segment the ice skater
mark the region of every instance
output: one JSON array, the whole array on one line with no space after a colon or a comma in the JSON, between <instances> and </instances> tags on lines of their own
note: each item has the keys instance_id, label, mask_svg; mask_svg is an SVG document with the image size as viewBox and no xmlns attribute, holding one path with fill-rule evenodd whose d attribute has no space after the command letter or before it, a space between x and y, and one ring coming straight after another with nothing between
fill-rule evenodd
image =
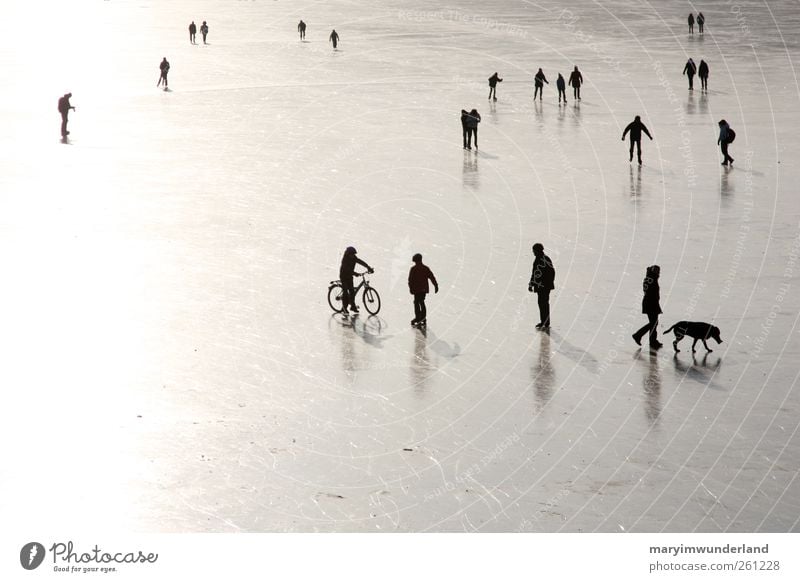
<instances>
[{"instance_id":1,"label":"ice skater","mask_svg":"<svg viewBox=\"0 0 800 582\"><path fill-rule=\"evenodd\" d=\"M468 149L468 142L467 144L468 132L467 123L469 114L466 110L462 109L461 112L461 121L463 144L463 149Z\"/></svg>"},{"instance_id":2,"label":"ice skater","mask_svg":"<svg viewBox=\"0 0 800 582\"><path fill-rule=\"evenodd\" d=\"M539 68L534 78L535 85L534 100L535 102L537 93L538 92L539 97L540 101L542 100L543 86L544 82L545 83L549 84L541 68Z\"/></svg>"},{"instance_id":3,"label":"ice skater","mask_svg":"<svg viewBox=\"0 0 800 582\"><path fill-rule=\"evenodd\" d=\"M550 315L549 296L554 287L555 270L552 261L548 256L544 254L544 246L540 243L535 243L532 248L533 253L535 257L532 268L532 273L528 287L528 292L535 292L537 296L540 318L540 322L536 325L536 329L549 329L551 324Z\"/></svg>"},{"instance_id":4,"label":"ice skater","mask_svg":"<svg viewBox=\"0 0 800 582\"><path fill-rule=\"evenodd\" d=\"M701 82L701 90L707 91L707 82L709 74L709 68L706 62L702 58L698 68L698 76Z\"/></svg>"},{"instance_id":5,"label":"ice skater","mask_svg":"<svg viewBox=\"0 0 800 582\"><path fill-rule=\"evenodd\" d=\"M203 21L200 30L204 44L207 44L207 37L209 30L209 28L206 21Z\"/></svg>"},{"instance_id":6,"label":"ice skater","mask_svg":"<svg viewBox=\"0 0 800 582\"><path fill-rule=\"evenodd\" d=\"M303 40L305 39L306 31L306 23L301 19L299 23L298 22L297 31L298 29L300 35L300 39Z\"/></svg>"},{"instance_id":7,"label":"ice skater","mask_svg":"<svg viewBox=\"0 0 800 582\"><path fill-rule=\"evenodd\" d=\"M348 306L354 314L359 312L359 308L355 305L355 291L353 279L356 264L359 264L366 268L368 273L373 273L374 271L368 264L357 257L357 251L354 247L350 246L345 249L340 266L340 279L343 291L342 296L343 307L342 314L348 316Z\"/></svg>"},{"instance_id":8,"label":"ice skater","mask_svg":"<svg viewBox=\"0 0 800 582\"><path fill-rule=\"evenodd\" d=\"M648 323L631 335L633 339L639 346L644 335L649 333L649 344L651 348L659 348L663 345L657 340L657 333L658 317L662 312L660 305L660 289L658 281L660 274L660 268L657 264L647 267L645 279L643 281L643 288L642 313L647 315L648 319Z\"/></svg>"},{"instance_id":9,"label":"ice skater","mask_svg":"<svg viewBox=\"0 0 800 582\"><path fill-rule=\"evenodd\" d=\"M573 87L574 95L574 100L580 100L580 88L583 82L582 74L579 71L577 66L575 66L573 71L570 76L568 84Z\"/></svg>"},{"instance_id":10,"label":"ice skater","mask_svg":"<svg viewBox=\"0 0 800 582\"><path fill-rule=\"evenodd\" d=\"M333 48L336 49L339 41L339 36L337 32L333 29L329 37L329 41L333 43Z\"/></svg>"},{"instance_id":11,"label":"ice skater","mask_svg":"<svg viewBox=\"0 0 800 582\"><path fill-rule=\"evenodd\" d=\"M489 94L489 98L491 101L492 97L494 101L497 101L496 94L496 86L498 82L503 82L503 78L499 78L497 71L488 79L490 89Z\"/></svg>"},{"instance_id":12,"label":"ice skater","mask_svg":"<svg viewBox=\"0 0 800 582\"><path fill-rule=\"evenodd\" d=\"M71 105L70 100L72 93L67 93L58 99L58 110L61 116L61 135L63 139L70 133L67 129L69 111L77 109Z\"/></svg>"},{"instance_id":13,"label":"ice skater","mask_svg":"<svg viewBox=\"0 0 800 582\"><path fill-rule=\"evenodd\" d=\"M702 12L699 12L697 16L696 21L698 25L699 30L699 34L704 34L704 24L705 20L704 16Z\"/></svg>"},{"instance_id":14,"label":"ice skater","mask_svg":"<svg viewBox=\"0 0 800 582\"><path fill-rule=\"evenodd\" d=\"M428 282L430 281L434 287L435 293L438 293L439 287L436 279L429 267L422 263L422 255L419 253L415 253L412 258L414 264L410 269L408 279L409 292L414 296L414 308L415 316L411 323L412 326L425 326L427 322L426 319L426 310L425 299L430 290Z\"/></svg>"},{"instance_id":15,"label":"ice skater","mask_svg":"<svg viewBox=\"0 0 800 582\"><path fill-rule=\"evenodd\" d=\"M694 76L697 72L697 68L692 58L689 58L686 63L682 74L688 75L689 90L693 90L693 80Z\"/></svg>"},{"instance_id":16,"label":"ice skater","mask_svg":"<svg viewBox=\"0 0 800 582\"><path fill-rule=\"evenodd\" d=\"M722 165L727 167L728 163L733 166L734 159L729 155L728 148L735 138L735 132L723 118L718 123L720 130L717 144L721 146L721 150L724 157Z\"/></svg>"},{"instance_id":17,"label":"ice skater","mask_svg":"<svg viewBox=\"0 0 800 582\"><path fill-rule=\"evenodd\" d=\"M476 109L472 109L467 115L466 121L467 135L467 142L466 149L471 150L472 142L474 137L475 150L478 150L478 125L482 119Z\"/></svg>"},{"instance_id":18,"label":"ice skater","mask_svg":"<svg viewBox=\"0 0 800 582\"><path fill-rule=\"evenodd\" d=\"M563 97L564 104L568 103L567 102L565 89L566 87L565 79L563 77L561 73L559 73L556 83L558 93L559 105L561 102Z\"/></svg>"},{"instance_id":19,"label":"ice skater","mask_svg":"<svg viewBox=\"0 0 800 582\"><path fill-rule=\"evenodd\" d=\"M633 160L634 145L637 149L638 164L642 165L641 146L641 133L644 132L651 140L653 139L649 131L641 121L640 116L636 115L634 120L625 129L622 135L622 141L624 141L626 134L630 133L630 143L629 162Z\"/></svg>"},{"instance_id":20,"label":"ice skater","mask_svg":"<svg viewBox=\"0 0 800 582\"><path fill-rule=\"evenodd\" d=\"M160 76L156 87L159 87L163 81L165 92L168 88L168 74L170 67L170 65L165 56L159 66L160 70Z\"/></svg>"},{"instance_id":21,"label":"ice skater","mask_svg":"<svg viewBox=\"0 0 800 582\"><path fill-rule=\"evenodd\" d=\"M692 13L690 13L687 20L688 22L689 30L690 34L693 34L694 28L695 19Z\"/></svg>"},{"instance_id":22,"label":"ice skater","mask_svg":"<svg viewBox=\"0 0 800 582\"><path fill-rule=\"evenodd\" d=\"M196 25L193 20L188 27L190 39L190 43L192 44L196 44L196 35L197 29Z\"/></svg>"}]
</instances>

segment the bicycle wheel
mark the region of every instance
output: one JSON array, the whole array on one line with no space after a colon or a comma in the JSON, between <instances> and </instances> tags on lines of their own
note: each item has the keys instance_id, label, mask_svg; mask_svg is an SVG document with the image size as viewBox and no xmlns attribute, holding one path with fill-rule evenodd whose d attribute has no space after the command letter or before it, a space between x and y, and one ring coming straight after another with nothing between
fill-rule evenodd
<instances>
[{"instance_id":1,"label":"bicycle wheel","mask_svg":"<svg viewBox=\"0 0 800 582\"><path fill-rule=\"evenodd\" d=\"M329 305L334 312L338 313L343 310L342 302L343 294L343 290L340 284L334 284L329 287L327 296Z\"/></svg>"},{"instance_id":2,"label":"bicycle wheel","mask_svg":"<svg viewBox=\"0 0 800 582\"><path fill-rule=\"evenodd\" d=\"M376 315L380 311L381 301L378 291L371 287L365 287L362 296L362 301L365 308L371 315Z\"/></svg>"}]
</instances>

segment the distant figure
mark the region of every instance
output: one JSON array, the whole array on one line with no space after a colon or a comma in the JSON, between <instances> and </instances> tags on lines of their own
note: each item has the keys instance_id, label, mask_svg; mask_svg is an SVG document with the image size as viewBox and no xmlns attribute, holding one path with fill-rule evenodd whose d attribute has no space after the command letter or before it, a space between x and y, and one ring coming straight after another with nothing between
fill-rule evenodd
<instances>
[{"instance_id":1,"label":"distant figure","mask_svg":"<svg viewBox=\"0 0 800 582\"><path fill-rule=\"evenodd\" d=\"M412 326L426 326L426 309L425 300L426 296L429 292L429 286L428 281L432 282L436 293L439 289L437 280L429 267L422 263L422 255L418 253L411 258L415 265L410 268L408 279L409 290L414 298L414 308L415 316L411 323Z\"/></svg>"},{"instance_id":2,"label":"distant figure","mask_svg":"<svg viewBox=\"0 0 800 582\"><path fill-rule=\"evenodd\" d=\"M633 157L634 145L637 149L638 164L642 165L641 146L641 136L642 130L651 140L653 139L650 133L646 127L641 121L640 116L636 115L634 120L625 129L622 135L622 141L624 141L627 133L630 132L630 152L629 161L632 161Z\"/></svg>"},{"instance_id":3,"label":"distant figure","mask_svg":"<svg viewBox=\"0 0 800 582\"><path fill-rule=\"evenodd\" d=\"M462 109L461 112L461 121L462 131L463 145L463 149L468 149L468 130L467 123L469 114L466 110Z\"/></svg>"},{"instance_id":4,"label":"distant figure","mask_svg":"<svg viewBox=\"0 0 800 582\"><path fill-rule=\"evenodd\" d=\"M306 23L301 19L297 27L298 32L299 30L300 38L301 40L305 39L306 27Z\"/></svg>"},{"instance_id":5,"label":"distant figure","mask_svg":"<svg viewBox=\"0 0 800 582\"><path fill-rule=\"evenodd\" d=\"M329 37L329 41L333 43L333 48L336 49L339 40L339 36L337 32L333 28L332 32Z\"/></svg>"},{"instance_id":6,"label":"distant figure","mask_svg":"<svg viewBox=\"0 0 800 582\"><path fill-rule=\"evenodd\" d=\"M160 70L160 76L157 84L157 88L163 81L165 91L168 87L168 78L167 78L170 67L170 65L165 56L159 66Z\"/></svg>"},{"instance_id":7,"label":"distant figure","mask_svg":"<svg viewBox=\"0 0 800 582\"><path fill-rule=\"evenodd\" d=\"M467 133L467 149L470 150L472 149L471 145L474 137L475 150L478 150L478 125L482 119L476 109L472 109L467 115L466 121Z\"/></svg>"},{"instance_id":8,"label":"distant figure","mask_svg":"<svg viewBox=\"0 0 800 582\"><path fill-rule=\"evenodd\" d=\"M192 44L196 44L195 40L196 36L197 28L194 22L195 21L192 21L189 26L190 43Z\"/></svg>"},{"instance_id":9,"label":"distant figure","mask_svg":"<svg viewBox=\"0 0 800 582\"><path fill-rule=\"evenodd\" d=\"M544 254L544 247L540 242L533 245L532 250L535 257L532 268L532 273L528 288L528 292L535 292L537 296L540 315L540 322L536 325L536 329L549 329L550 325L550 315L549 296L554 287L555 270L552 261L548 256Z\"/></svg>"},{"instance_id":10,"label":"distant figure","mask_svg":"<svg viewBox=\"0 0 800 582\"><path fill-rule=\"evenodd\" d=\"M355 292L353 280L356 264L359 264L366 268L369 273L375 272L368 264L360 259L356 257L357 252L354 247L350 246L345 249L341 262L340 269L340 279L343 291L342 299L343 303L342 315L348 315L348 307L350 307L354 313L358 313L359 309L355 303Z\"/></svg>"},{"instance_id":11,"label":"distant figure","mask_svg":"<svg viewBox=\"0 0 800 582\"><path fill-rule=\"evenodd\" d=\"M200 29L204 44L208 44L207 43L206 41L209 30L209 28L206 21L203 21L202 25L201 25Z\"/></svg>"},{"instance_id":12,"label":"distant figure","mask_svg":"<svg viewBox=\"0 0 800 582\"><path fill-rule=\"evenodd\" d=\"M700 12L697 17L696 20L697 23L699 28L699 34L704 34L704 24L705 20L704 16L702 12Z\"/></svg>"},{"instance_id":13,"label":"distant figure","mask_svg":"<svg viewBox=\"0 0 800 582\"><path fill-rule=\"evenodd\" d=\"M692 58L689 58L685 66L682 74L688 75L689 90L693 90L693 77L697 72L697 68Z\"/></svg>"},{"instance_id":14,"label":"distant figure","mask_svg":"<svg viewBox=\"0 0 800 582\"><path fill-rule=\"evenodd\" d=\"M539 68L534 78L535 84L534 101L536 97L538 91L540 102L542 98L543 84L545 83L549 84L541 68Z\"/></svg>"},{"instance_id":15,"label":"distant figure","mask_svg":"<svg viewBox=\"0 0 800 582\"><path fill-rule=\"evenodd\" d=\"M659 348L663 345L657 340L657 333L658 317L662 312L660 306L660 288L658 282L660 274L660 267L657 265L652 265L647 268L645 277L643 281L643 288L642 313L647 315L648 319L648 323L633 334L632 337L637 344L641 346L641 341L645 334L649 333L649 344L651 348Z\"/></svg>"},{"instance_id":16,"label":"distant figure","mask_svg":"<svg viewBox=\"0 0 800 582\"><path fill-rule=\"evenodd\" d=\"M689 28L690 34L693 34L693 30L695 21L694 17L692 13L690 13L687 20Z\"/></svg>"},{"instance_id":17,"label":"distant figure","mask_svg":"<svg viewBox=\"0 0 800 582\"><path fill-rule=\"evenodd\" d=\"M494 98L494 101L497 101L496 94L496 86L498 82L503 82L503 78L499 78L497 71L488 79L490 88L489 95L489 99Z\"/></svg>"},{"instance_id":18,"label":"distant figure","mask_svg":"<svg viewBox=\"0 0 800 582\"><path fill-rule=\"evenodd\" d=\"M61 135L63 139L70 133L67 129L69 110L76 110L76 108L71 105L70 100L72 93L67 93L58 99L58 110L61 116Z\"/></svg>"},{"instance_id":19,"label":"distant figure","mask_svg":"<svg viewBox=\"0 0 800 582\"><path fill-rule=\"evenodd\" d=\"M727 166L729 162L732 167L734 160L729 154L728 149L729 144L733 142L735 138L735 132L723 118L718 123L720 130L718 141L718 145L721 145L721 150L724 157L722 165Z\"/></svg>"},{"instance_id":20,"label":"distant figure","mask_svg":"<svg viewBox=\"0 0 800 582\"><path fill-rule=\"evenodd\" d=\"M573 87L574 93L574 99L580 100L580 88L583 82L582 74L579 71L577 66L575 66L574 70L571 74L569 79L568 84Z\"/></svg>"},{"instance_id":21,"label":"distant figure","mask_svg":"<svg viewBox=\"0 0 800 582\"><path fill-rule=\"evenodd\" d=\"M706 62L701 59L700 64L698 70L698 75L701 82L701 90L707 91L707 82L709 74L709 68Z\"/></svg>"},{"instance_id":22,"label":"distant figure","mask_svg":"<svg viewBox=\"0 0 800 582\"><path fill-rule=\"evenodd\" d=\"M556 83L558 94L559 103L560 105L563 95L563 100L566 105L567 102L565 90L566 85L565 80L559 72Z\"/></svg>"}]
</instances>

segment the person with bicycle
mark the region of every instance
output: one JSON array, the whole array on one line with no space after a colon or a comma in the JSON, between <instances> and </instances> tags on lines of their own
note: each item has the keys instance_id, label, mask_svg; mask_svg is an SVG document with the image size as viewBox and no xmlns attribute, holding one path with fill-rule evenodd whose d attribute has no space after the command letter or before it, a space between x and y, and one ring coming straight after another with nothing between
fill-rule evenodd
<instances>
[{"instance_id":1,"label":"person with bicycle","mask_svg":"<svg viewBox=\"0 0 800 582\"><path fill-rule=\"evenodd\" d=\"M342 258L340 268L340 279L343 291L342 298L343 307L342 314L347 315L349 305L354 313L358 313L359 310L355 302L355 290L353 280L356 264L359 264L366 268L368 273L373 273L374 271L368 264L356 256L357 251L354 247L350 246L346 248Z\"/></svg>"}]
</instances>

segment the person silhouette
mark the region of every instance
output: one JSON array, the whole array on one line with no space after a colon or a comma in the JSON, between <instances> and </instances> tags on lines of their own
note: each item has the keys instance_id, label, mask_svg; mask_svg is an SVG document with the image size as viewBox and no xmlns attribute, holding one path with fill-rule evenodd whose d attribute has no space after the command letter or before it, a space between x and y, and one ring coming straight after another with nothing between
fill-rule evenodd
<instances>
[{"instance_id":1,"label":"person silhouette","mask_svg":"<svg viewBox=\"0 0 800 582\"><path fill-rule=\"evenodd\" d=\"M472 109L467 115L466 121L467 135L467 149L470 150L472 149L471 145L474 137L475 150L478 150L478 125L482 119L476 109Z\"/></svg>"},{"instance_id":2,"label":"person silhouette","mask_svg":"<svg viewBox=\"0 0 800 582\"><path fill-rule=\"evenodd\" d=\"M197 29L196 25L195 24L193 20L188 27L190 39L190 43L192 44L196 44L195 40Z\"/></svg>"},{"instance_id":3,"label":"person silhouette","mask_svg":"<svg viewBox=\"0 0 800 582\"><path fill-rule=\"evenodd\" d=\"M699 30L699 34L704 34L704 28L705 18L702 12L699 12L697 16L696 21L698 25Z\"/></svg>"},{"instance_id":4,"label":"person silhouette","mask_svg":"<svg viewBox=\"0 0 800 582\"><path fill-rule=\"evenodd\" d=\"M693 77L697 72L697 68L692 58L689 58L687 61L682 74L688 75L689 90L693 90Z\"/></svg>"},{"instance_id":5,"label":"person silhouette","mask_svg":"<svg viewBox=\"0 0 800 582\"><path fill-rule=\"evenodd\" d=\"M735 137L735 132L730 127L726 120L722 119L718 123L720 130L717 144L721 146L721 150L724 157L722 165L727 166L729 162L732 167L734 160L728 153L728 147Z\"/></svg>"},{"instance_id":6,"label":"person silhouette","mask_svg":"<svg viewBox=\"0 0 800 582\"><path fill-rule=\"evenodd\" d=\"M206 21L203 21L201 26L200 29L204 44L207 44L207 37L209 30L209 28Z\"/></svg>"},{"instance_id":7,"label":"person silhouette","mask_svg":"<svg viewBox=\"0 0 800 582\"><path fill-rule=\"evenodd\" d=\"M160 76L157 84L157 88L163 81L164 87L165 92L168 87L168 73L170 69L170 65L165 56L159 66L160 72Z\"/></svg>"},{"instance_id":8,"label":"person silhouette","mask_svg":"<svg viewBox=\"0 0 800 582\"><path fill-rule=\"evenodd\" d=\"M642 165L641 144L641 133L643 132L652 140L653 139L649 131L643 123L642 123L639 115L637 115L634 120L625 129L622 135L622 141L624 141L626 134L630 133L630 150L629 161L632 162L633 156L634 146L637 146L637 156L639 165Z\"/></svg>"},{"instance_id":9,"label":"person silhouette","mask_svg":"<svg viewBox=\"0 0 800 582\"><path fill-rule=\"evenodd\" d=\"M419 253L415 253L412 258L414 264L410 269L408 277L409 292L414 296L414 306L415 316L411 323L412 326L426 326L426 310L425 299L430 290L428 280L434 285L435 293L438 293L439 288L437 280L429 267L422 263L422 255Z\"/></svg>"},{"instance_id":10,"label":"person silhouette","mask_svg":"<svg viewBox=\"0 0 800 582\"><path fill-rule=\"evenodd\" d=\"M466 110L462 109L461 112L461 121L462 131L463 145L463 149L468 149L468 141L467 143L468 136L468 132L467 123L469 114Z\"/></svg>"},{"instance_id":11,"label":"person silhouette","mask_svg":"<svg viewBox=\"0 0 800 582\"><path fill-rule=\"evenodd\" d=\"M693 34L695 19L692 13L690 13L687 20L688 22L689 30L690 34Z\"/></svg>"},{"instance_id":12,"label":"person silhouette","mask_svg":"<svg viewBox=\"0 0 800 582\"><path fill-rule=\"evenodd\" d=\"M709 74L709 69L708 65L705 61L701 59L698 69L698 76L701 82L701 90L707 91L707 82Z\"/></svg>"},{"instance_id":13,"label":"person silhouette","mask_svg":"<svg viewBox=\"0 0 800 582\"><path fill-rule=\"evenodd\" d=\"M574 95L574 100L580 100L580 88L583 82L582 74L579 71L577 66L575 66L573 71L570 75L569 79L568 84L573 87Z\"/></svg>"},{"instance_id":14,"label":"person silhouette","mask_svg":"<svg viewBox=\"0 0 800 582\"><path fill-rule=\"evenodd\" d=\"M368 264L356 256L357 251L354 247L350 246L345 249L341 262L339 274L343 292L342 297L343 307L342 314L348 316L348 306L355 313L359 313L359 309L355 303L355 291L353 279L356 264L359 264L366 268L368 273L373 273L374 271Z\"/></svg>"},{"instance_id":15,"label":"person silhouette","mask_svg":"<svg viewBox=\"0 0 800 582\"><path fill-rule=\"evenodd\" d=\"M660 274L660 265L653 265L646 268L646 275L643 281L642 313L647 315L649 322L633 334L632 337L637 344L641 346L641 340L645 334L649 333L649 344L651 348L659 348L663 345L657 340L657 333L658 317L662 312L660 305L660 289L658 281Z\"/></svg>"},{"instance_id":16,"label":"person silhouette","mask_svg":"<svg viewBox=\"0 0 800 582\"><path fill-rule=\"evenodd\" d=\"M540 101L542 100L543 86L544 82L545 83L549 84L541 68L539 68L534 78L535 85L534 100L536 99L537 91L539 96Z\"/></svg>"},{"instance_id":17,"label":"person silhouette","mask_svg":"<svg viewBox=\"0 0 800 582\"><path fill-rule=\"evenodd\" d=\"M333 43L333 48L336 49L339 40L339 36L337 32L333 29L329 37L329 41Z\"/></svg>"},{"instance_id":18,"label":"person silhouette","mask_svg":"<svg viewBox=\"0 0 800 582\"><path fill-rule=\"evenodd\" d=\"M555 269L551 260L548 256L544 254L544 246L540 243L535 243L531 249L535 257L532 268L532 272L528 287L528 292L536 292L540 316L540 321L535 327L538 329L549 329L551 324L550 314L549 297L550 293L554 288Z\"/></svg>"},{"instance_id":19,"label":"person silhouette","mask_svg":"<svg viewBox=\"0 0 800 582\"><path fill-rule=\"evenodd\" d=\"M301 19L299 23L298 22L297 30L299 31L300 37L301 40L305 39L306 31L306 23Z\"/></svg>"},{"instance_id":20,"label":"person silhouette","mask_svg":"<svg viewBox=\"0 0 800 582\"><path fill-rule=\"evenodd\" d=\"M567 102L565 88L566 87L565 80L560 72L558 76L556 83L558 94L559 103L560 105L563 95L563 100L566 105Z\"/></svg>"},{"instance_id":21,"label":"person silhouette","mask_svg":"<svg viewBox=\"0 0 800 582\"><path fill-rule=\"evenodd\" d=\"M497 101L496 94L496 86L498 82L503 82L503 78L499 78L497 71L488 79L490 88L489 95L489 99L494 98L494 101Z\"/></svg>"},{"instance_id":22,"label":"person silhouette","mask_svg":"<svg viewBox=\"0 0 800 582\"><path fill-rule=\"evenodd\" d=\"M69 92L58 99L58 110L61 116L61 135L63 139L70 133L67 129L69 110L76 110L76 108L70 104L70 99L73 93Z\"/></svg>"}]
</instances>

